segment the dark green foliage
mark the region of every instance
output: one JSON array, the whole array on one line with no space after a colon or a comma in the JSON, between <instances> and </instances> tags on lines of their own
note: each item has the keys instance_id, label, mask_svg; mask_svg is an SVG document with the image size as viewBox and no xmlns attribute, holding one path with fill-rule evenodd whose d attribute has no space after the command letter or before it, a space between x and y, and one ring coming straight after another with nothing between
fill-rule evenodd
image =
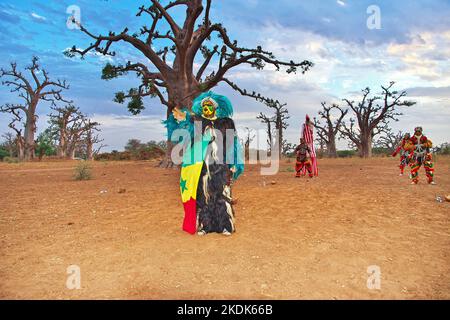
<instances>
[{"instance_id":1,"label":"dark green foliage","mask_svg":"<svg viewBox=\"0 0 450 320\"><path fill-rule=\"evenodd\" d=\"M124 103L125 99L125 93L123 92L117 92L115 95L114 103L115 102L120 103L120 104Z\"/></svg>"},{"instance_id":2,"label":"dark green foliage","mask_svg":"<svg viewBox=\"0 0 450 320\"><path fill-rule=\"evenodd\" d=\"M114 150L110 153L103 153L96 156L95 160L109 160L113 161L130 160L149 160L154 159L161 158L165 155L166 147L166 141L155 142L157 141L150 141L147 143L143 143L137 139L130 139L125 147L125 151L121 152Z\"/></svg>"},{"instance_id":3,"label":"dark green foliage","mask_svg":"<svg viewBox=\"0 0 450 320\"><path fill-rule=\"evenodd\" d=\"M144 105L141 97L139 96L133 96L127 106L130 113L134 115L138 115L144 109Z\"/></svg>"},{"instance_id":4,"label":"dark green foliage","mask_svg":"<svg viewBox=\"0 0 450 320\"><path fill-rule=\"evenodd\" d=\"M39 135L36 141L35 148L36 156L37 154L40 160L44 156L51 156L56 155L56 147L51 130L47 129Z\"/></svg>"},{"instance_id":5,"label":"dark green foliage","mask_svg":"<svg viewBox=\"0 0 450 320\"><path fill-rule=\"evenodd\" d=\"M0 160L3 160L4 158L9 156L9 152L4 148L1 145L0 147Z\"/></svg>"},{"instance_id":6,"label":"dark green foliage","mask_svg":"<svg viewBox=\"0 0 450 320\"><path fill-rule=\"evenodd\" d=\"M347 158L352 157L356 155L356 151L352 150L339 150L338 152L337 150L337 154L339 158Z\"/></svg>"}]
</instances>

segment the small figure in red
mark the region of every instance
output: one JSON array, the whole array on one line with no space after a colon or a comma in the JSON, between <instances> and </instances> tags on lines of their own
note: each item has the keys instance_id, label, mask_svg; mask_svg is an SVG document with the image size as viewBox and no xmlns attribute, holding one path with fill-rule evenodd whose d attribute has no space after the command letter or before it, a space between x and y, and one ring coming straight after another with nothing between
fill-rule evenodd
<instances>
[{"instance_id":1,"label":"small figure in red","mask_svg":"<svg viewBox=\"0 0 450 320\"><path fill-rule=\"evenodd\" d=\"M311 155L311 151L309 147L306 143L304 138L300 138L300 144L296 147L295 151L296 157L296 163L295 167L296 173L295 177L299 178L301 175L302 169L305 168L308 172L310 178L314 177L313 176L312 168Z\"/></svg>"},{"instance_id":2,"label":"small figure in red","mask_svg":"<svg viewBox=\"0 0 450 320\"><path fill-rule=\"evenodd\" d=\"M413 154L411 151L405 148L406 143L410 140L410 134L406 133L403 138L401 142L392 154L393 158L394 157L398 154L400 154L400 162L399 166L400 170L400 176L403 176L405 167L409 164Z\"/></svg>"}]
</instances>

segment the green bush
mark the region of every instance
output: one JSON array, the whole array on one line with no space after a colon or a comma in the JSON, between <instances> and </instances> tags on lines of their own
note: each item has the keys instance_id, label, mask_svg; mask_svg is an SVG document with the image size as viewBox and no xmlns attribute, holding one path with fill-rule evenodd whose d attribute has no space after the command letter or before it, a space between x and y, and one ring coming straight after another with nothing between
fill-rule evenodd
<instances>
[{"instance_id":1,"label":"green bush","mask_svg":"<svg viewBox=\"0 0 450 320\"><path fill-rule=\"evenodd\" d=\"M3 158L3 162L10 163L19 163L19 159L17 158L7 156Z\"/></svg>"},{"instance_id":2,"label":"green bush","mask_svg":"<svg viewBox=\"0 0 450 320\"><path fill-rule=\"evenodd\" d=\"M9 152L5 149L1 147L0 148L0 160L3 160L4 158L9 156Z\"/></svg>"},{"instance_id":3,"label":"green bush","mask_svg":"<svg viewBox=\"0 0 450 320\"><path fill-rule=\"evenodd\" d=\"M91 168L87 162L83 161L78 164L79 165L75 168L75 172L74 179L79 181L84 180L90 180L92 177Z\"/></svg>"},{"instance_id":4,"label":"green bush","mask_svg":"<svg viewBox=\"0 0 450 320\"><path fill-rule=\"evenodd\" d=\"M352 150L339 150L338 152L337 150L337 154L339 158L347 158L352 157L356 155L356 151Z\"/></svg>"}]
</instances>

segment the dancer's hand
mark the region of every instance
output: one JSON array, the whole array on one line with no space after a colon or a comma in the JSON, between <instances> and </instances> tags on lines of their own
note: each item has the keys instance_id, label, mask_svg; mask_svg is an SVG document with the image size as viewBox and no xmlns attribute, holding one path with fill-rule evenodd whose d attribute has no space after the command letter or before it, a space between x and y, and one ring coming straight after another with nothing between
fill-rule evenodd
<instances>
[{"instance_id":1,"label":"dancer's hand","mask_svg":"<svg viewBox=\"0 0 450 320\"><path fill-rule=\"evenodd\" d=\"M172 113L175 119L179 122L184 121L186 118L186 112L179 109L175 107L172 111Z\"/></svg>"}]
</instances>

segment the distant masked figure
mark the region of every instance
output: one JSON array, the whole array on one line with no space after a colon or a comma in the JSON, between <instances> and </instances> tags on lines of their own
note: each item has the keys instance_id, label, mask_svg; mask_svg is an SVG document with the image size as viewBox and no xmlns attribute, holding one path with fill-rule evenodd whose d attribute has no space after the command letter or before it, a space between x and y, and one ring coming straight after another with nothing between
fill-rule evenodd
<instances>
[{"instance_id":1,"label":"distant masked figure","mask_svg":"<svg viewBox=\"0 0 450 320\"><path fill-rule=\"evenodd\" d=\"M400 170L400 176L403 176L405 167L410 164L411 160L413 156L413 152L404 147L407 146L407 143L410 139L411 138L409 133L406 133L403 138L399 145L396 148L392 155L394 157L398 154L400 154L400 162L399 166Z\"/></svg>"},{"instance_id":2,"label":"distant masked figure","mask_svg":"<svg viewBox=\"0 0 450 320\"><path fill-rule=\"evenodd\" d=\"M304 141L308 146L310 150L310 157L313 176L318 176L318 167L317 160L314 143L314 133L313 129L314 127L308 115L306 115L306 120L304 124L303 124L301 137L305 140ZM302 174L306 174L306 168L305 166L302 170Z\"/></svg>"},{"instance_id":3,"label":"distant masked figure","mask_svg":"<svg viewBox=\"0 0 450 320\"><path fill-rule=\"evenodd\" d=\"M296 175L294 175L298 178L301 177L302 173L304 170L308 171L309 177L312 178L313 176L312 166L311 159L311 151L309 147L305 142L304 138L300 138L300 144L296 147L295 151L296 157L296 163L295 167ZM302 174L305 175L305 173Z\"/></svg>"},{"instance_id":4,"label":"distant masked figure","mask_svg":"<svg viewBox=\"0 0 450 320\"><path fill-rule=\"evenodd\" d=\"M422 165L424 165L425 171L427 178L428 184L435 184L434 179L434 166L432 162L432 155L431 153L432 143L423 133L422 127L415 127L414 134L409 141L407 148L413 153L411 169L411 184L417 184L419 181L419 171Z\"/></svg>"},{"instance_id":5,"label":"distant masked figure","mask_svg":"<svg viewBox=\"0 0 450 320\"><path fill-rule=\"evenodd\" d=\"M173 143L183 143L184 149L180 182L180 190L185 213L183 224L183 230L192 234L204 235L213 232L231 235L235 230L235 223L231 187L232 183L241 175L244 169L244 162L243 151L238 138L234 123L232 119L233 110L230 100L224 96L215 94L211 92L206 92L194 99L191 113L188 109L174 109L173 113L166 122L169 137ZM176 134L178 129L184 129L182 138Z\"/></svg>"}]
</instances>

